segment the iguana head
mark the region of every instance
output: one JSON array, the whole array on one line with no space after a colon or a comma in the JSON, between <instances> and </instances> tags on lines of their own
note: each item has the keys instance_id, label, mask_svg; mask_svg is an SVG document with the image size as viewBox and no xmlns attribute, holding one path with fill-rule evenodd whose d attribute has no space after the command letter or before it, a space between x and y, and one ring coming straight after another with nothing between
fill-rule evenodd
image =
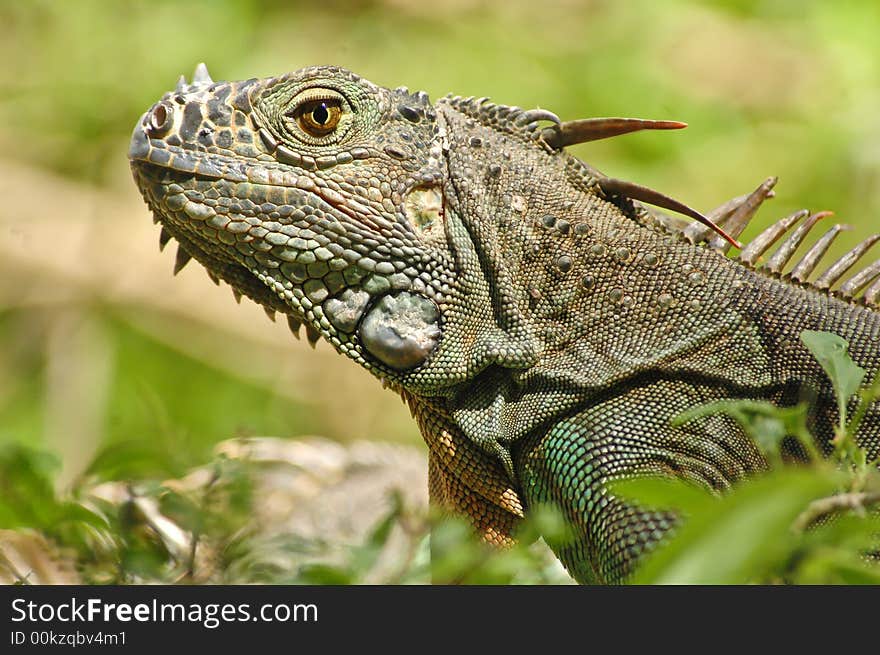
<instances>
[{"instance_id":1,"label":"iguana head","mask_svg":"<svg viewBox=\"0 0 880 655\"><path fill-rule=\"evenodd\" d=\"M450 180L443 120L425 94L381 88L339 67L312 67L275 78L214 83L202 64L190 84L183 79L139 119L128 151L135 180L162 229L161 246L174 237L180 244L175 272L194 257L210 274L268 309L286 314L294 331L303 323L312 343L320 336L375 373L401 385L434 390L448 386L495 361L526 361L532 354L518 335L499 340L498 333L511 331L510 316L499 322L469 229L449 211ZM448 333L456 333L455 348L443 348Z\"/></svg>"},{"instance_id":2,"label":"iguana head","mask_svg":"<svg viewBox=\"0 0 880 655\"><path fill-rule=\"evenodd\" d=\"M129 154L135 179L163 229L162 244L172 237L180 242L177 269L193 257L205 266L209 273L271 310L286 313L295 331L304 322L311 342L322 336L342 352L381 373L400 376L424 365L440 344L443 325L441 308L454 293L454 266L444 238L442 194L443 169L435 112L425 95L380 88L343 69L317 66L272 79L214 83L201 66L190 85L183 80L142 116L134 131Z\"/></svg>"}]
</instances>

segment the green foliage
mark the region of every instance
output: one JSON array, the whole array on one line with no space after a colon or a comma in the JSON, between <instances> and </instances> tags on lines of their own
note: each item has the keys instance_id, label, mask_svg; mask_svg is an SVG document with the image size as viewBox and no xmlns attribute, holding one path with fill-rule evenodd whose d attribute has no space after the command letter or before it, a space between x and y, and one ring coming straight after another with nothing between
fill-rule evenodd
<instances>
[{"instance_id":1,"label":"green foliage","mask_svg":"<svg viewBox=\"0 0 880 655\"><path fill-rule=\"evenodd\" d=\"M111 501L94 494L95 488L81 482L70 492L56 492L53 478L59 467L56 460L44 452L14 444L3 449L0 456L0 529L36 530L50 539L64 557L72 559L84 580L93 583L174 582L194 576L195 552L181 549L180 530L190 533L189 544L205 540L217 542L227 539L246 524L250 507L250 482L240 464L221 457L212 463L214 473L208 482L193 492L183 493L151 480L115 484L114 490L125 497Z\"/></svg>"},{"instance_id":2,"label":"green foliage","mask_svg":"<svg viewBox=\"0 0 880 655\"><path fill-rule=\"evenodd\" d=\"M291 534L263 537L252 524L255 510L254 486L259 470L247 460L233 460L220 456L180 481L163 482L150 478L94 486L83 477L70 492L55 492L53 478L58 469L57 460L46 453L16 445L0 452L0 529L32 530L49 538L60 556L72 561L83 582L96 584L183 583L358 584L362 583L513 584L540 584L568 582L567 576L546 551L531 546L540 536L565 539L565 528L560 518L547 508L540 509L522 526L520 544L500 551L481 541L464 519L431 515L407 506L400 494L392 494L387 512L369 529L362 543L331 547L320 539ZM28 572L12 571L21 583L28 583ZM0 569L13 565L0 556ZM94 462L90 469L101 470Z\"/></svg>"},{"instance_id":3,"label":"green foliage","mask_svg":"<svg viewBox=\"0 0 880 655\"><path fill-rule=\"evenodd\" d=\"M866 464L864 450L857 446L856 433L860 418L879 394L876 383L859 394L865 371L851 361L845 341L835 334L804 331L801 337L833 383L841 414L832 461L819 459L819 449L806 426L807 406L778 408L768 403L745 400L720 401L689 410L674 419L676 426L712 414L724 413L735 419L759 446L775 466L768 473L740 483L720 497L678 480L638 479L617 483L615 492L649 507L678 510L685 519L673 537L649 556L633 578L634 583L663 584L739 584L757 582L779 582L809 584L877 584L880 580L880 568L872 560L880 548L880 473ZM803 465L783 464L779 446L787 435L796 438L811 458ZM846 408L858 393L858 405L854 416L848 422Z\"/></svg>"},{"instance_id":4,"label":"green foliage","mask_svg":"<svg viewBox=\"0 0 880 655\"><path fill-rule=\"evenodd\" d=\"M790 525L813 499L834 491L837 480L832 477L819 476L812 470L784 469L769 475L760 477L719 498L702 492L696 499L693 489L682 483L665 483L662 490L656 486L647 490L640 489L641 480L620 487L618 493L641 500L643 491L649 491L660 507L681 509L685 516L684 523L670 543L663 547L638 570L634 582L657 584L732 584L768 579L768 573L778 569L790 552L794 536Z\"/></svg>"},{"instance_id":5,"label":"green foliage","mask_svg":"<svg viewBox=\"0 0 880 655\"><path fill-rule=\"evenodd\" d=\"M218 439L257 433L280 435L309 433L317 429L314 421L301 405L278 395L275 390L261 386L170 347L110 312L95 311L88 316L99 348L110 362L101 381L86 379L74 387L51 383L51 374L66 367L69 378L79 381L85 373L76 370L78 361L53 362L54 351L45 345L55 337L47 333L48 327L23 311L0 312L0 340L8 336L19 374L5 381L0 373L0 444L18 442L37 448L57 447L63 458L72 458L83 445L71 443L69 436L47 445L45 431L46 417L58 406L73 415L58 415L53 421L66 427L81 417L75 410L82 405L94 406L95 419L86 440L96 445L88 467L76 473L90 478L113 480L182 475L188 469L204 462ZM75 352L81 345L67 337L63 353Z\"/></svg>"},{"instance_id":6,"label":"green foliage","mask_svg":"<svg viewBox=\"0 0 880 655\"><path fill-rule=\"evenodd\" d=\"M866 371L852 361L848 354L848 343L838 335L831 333L805 330L801 333L800 338L821 365L832 382L838 404L839 416L839 429L844 432L846 425L846 407L851 397L857 392L863 381Z\"/></svg>"},{"instance_id":7,"label":"green foliage","mask_svg":"<svg viewBox=\"0 0 880 655\"><path fill-rule=\"evenodd\" d=\"M60 467L58 460L51 454L15 444L9 444L0 449L0 528L31 528L41 531L50 536L76 539L78 530L84 526L104 526L101 517L75 501L57 498L52 485L53 475Z\"/></svg>"},{"instance_id":8,"label":"green foliage","mask_svg":"<svg viewBox=\"0 0 880 655\"><path fill-rule=\"evenodd\" d=\"M868 470L865 451L857 446L855 437L862 419L871 403L880 396L880 376L859 393L858 404L855 412L848 422L847 407L851 400L859 391L865 376L865 370L855 364L848 356L848 343L836 334L811 331L803 331L800 338L814 355L832 382L838 405L839 419L833 442L836 457L843 462L853 466L859 476L864 477Z\"/></svg>"},{"instance_id":9,"label":"green foliage","mask_svg":"<svg viewBox=\"0 0 880 655\"><path fill-rule=\"evenodd\" d=\"M447 516L436 522L431 533L431 565L432 581L436 584L551 584L562 582L558 566L530 546L541 537L548 542L561 543L570 537L568 527L558 512L553 507L533 507L525 523L518 529L518 545L500 551L479 540L474 540L472 528L461 519Z\"/></svg>"}]
</instances>

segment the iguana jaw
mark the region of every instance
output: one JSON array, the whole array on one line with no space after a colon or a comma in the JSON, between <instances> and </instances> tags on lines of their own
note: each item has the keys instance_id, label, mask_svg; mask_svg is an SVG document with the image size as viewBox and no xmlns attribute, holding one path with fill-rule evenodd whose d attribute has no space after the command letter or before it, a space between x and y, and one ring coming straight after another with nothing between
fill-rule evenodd
<instances>
[{"instance_id":1,"label":"iguana jaw","mask_svg":"<svg viewBox=\"0 0 880 655\"><path fill-rule=\"evenodd\" d=\"M132 161L132 172L147 204L153 213L154 221L162 225L159 249L163 249L172 238L179 244L173 272L178 273L193 258L204 267L214 282L224 281L231 286L237 299L246 296L270 311L296 316L290 307L282 302L244 265L229 255L225 249L217 248L190 233L167 207L163 190L174 184L181 186L197 186L200 182L209 183L208 179L143 162Z\"/></svg>"}]
</instances>

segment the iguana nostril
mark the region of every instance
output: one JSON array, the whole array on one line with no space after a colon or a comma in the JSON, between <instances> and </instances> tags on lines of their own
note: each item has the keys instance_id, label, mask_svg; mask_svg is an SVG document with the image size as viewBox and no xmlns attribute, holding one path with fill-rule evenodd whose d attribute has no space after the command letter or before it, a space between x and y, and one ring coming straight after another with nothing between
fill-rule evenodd
<instances>
[{"instance_id":1,"label":"iguana nostril","mask_svg":"<svg viewBox=\"0 0 880 655\"><path fill-rule=\"evenodd\" d=\"M163 101L156 104L150 112L147 121L147 128L150 136L159 137L168 132L173 122L173 118L174 110L169 104Z\"/></svg>"}]
</instances>

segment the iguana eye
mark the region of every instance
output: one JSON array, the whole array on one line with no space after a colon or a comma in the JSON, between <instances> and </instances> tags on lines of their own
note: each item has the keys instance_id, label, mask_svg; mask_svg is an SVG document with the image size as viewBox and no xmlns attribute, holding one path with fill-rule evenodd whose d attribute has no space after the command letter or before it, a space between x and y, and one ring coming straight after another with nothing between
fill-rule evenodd
<instances>
[{"instance_id":1,"label":"iguana eye","mask_svg":"<svg viewBox=\"0 0 880 655\"><path fill-rule=\"evenodd\" d=\"M325 137L332 133L338 128L344 112L343 99L331 91L323 89L311 89L302 93L294 99L294 107L284 115L294 120L299 128L308 136L318 139Z\"/></svg>"},{"instance_id":2,"label":"iguana eye","mask_svg":"<svg viewBox=\"0 0 880 655\"><path fill-rule=\"evenodd\" d=\"M300 128L307 133L316 137L323 137L337 128L342 112L339 102L332 100L318 100L304 103L296 109L295 117Z\"/></svg>"}]
</instances>

